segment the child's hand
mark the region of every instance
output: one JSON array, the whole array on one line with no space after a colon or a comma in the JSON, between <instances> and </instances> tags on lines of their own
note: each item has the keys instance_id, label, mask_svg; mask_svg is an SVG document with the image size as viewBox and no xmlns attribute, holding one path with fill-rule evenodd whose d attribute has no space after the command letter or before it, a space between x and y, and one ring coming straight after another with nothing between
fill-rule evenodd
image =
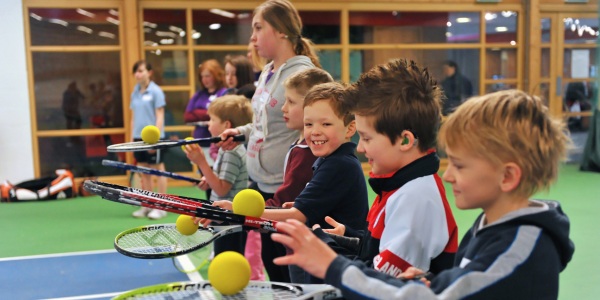
<instances>
[{"instance_id":1,"label":"child's hand","mask_svg":"<svg viewBox=\"0 0 600 300\"><path fill-rule=\"evenodd\" d=\"M241 143L238 142L234 142L232 138L229 138L232 136L241 134L240 133L240 131L234 128L230 128L223 131L223 132L220 136L223 141L222 142L215 144L219 147L223 148L223 150L231 150Z\"/></svg>"},{"instance_id":2,"label":"child's hand","mask_svg":"<svg viewBox=\"0 0 600 300\"><path fill-rule=\"evenodd\" d=\"M342 236L344 236L345 232L345 225L340 223L339 223L332 218L326 215L325 220L326 222L334 228L330 229L324 229L322 230L328 233Z\"/></svg>"},{"instance_id":3,"label":"child's hand","mask_svg":"<svg viewBox=\"0 0 600 300\"><path fill-rule=\"evenodd\" d=\"M231 201L223 200L219 200L221 201L216 201L211 205L218 207L232 211L232 203Z\"/></svg>"},{"instance_id":4,"label":"child's hand","mask_svg":"<svg viewBox=\"0 0 600 300\"><path fill-rule=\"evenodd\" d=\"M282 208L289 209L287 208L292 208L294 204L294 202L286 202L282 204Z\"/></svg>"},{"instance_id":5,"label":"child's hand","mask_svg":"<svg viewBox=\"0 0 600 300\"><path fill-rule=\"evenodd\" d=\"M285 222L280 222L276 225L277 229L286 234L276 233L272 234L272 239L276 242L278 242L291 249L294 253L281 257L275 258L273 262L278 265L297 265L309 273L319 278L324 278L328 268L337 255L332 249L313 234L304 224L297 220L290 219Z\"/></svg>"},{"instance_id":6,"label":"child's hand","mask_svg":"<svg viewBox=\"0 0 600 300\"><path fill-rule=\"evenodd\" d=\"M187 158L191 161L198 165L199 165L203 162L207 162L202 149L198 144L187 144L189 145L184 145L182 148L186 154Z\"/></svg>"},{"instance_id":7,"label":"child's hand","mask_svg":"<svg viewBox=\"0 0 600 300\"><path fill-rule=\"evenodd\" d=\"M208 190L210 187L206 181L205 177L203 176L197 186L200 189L204 191Z\"/></svg>"},{"instance_id":8,"label":"child's hand","mask_svg":"<svg viewBox=\"0 0 600 300\"><path fill-rule=\"evenodd\" d=\"M422 282L427 286L429 287L431 283L425 276L430 274L431 273L426 273L423 271L417 268L413 267L410 267L402 273L398 275L398 279L399 278L403 280L410 280L412 279L417 280L417 279Z\"/></svg>"}]
</instances>

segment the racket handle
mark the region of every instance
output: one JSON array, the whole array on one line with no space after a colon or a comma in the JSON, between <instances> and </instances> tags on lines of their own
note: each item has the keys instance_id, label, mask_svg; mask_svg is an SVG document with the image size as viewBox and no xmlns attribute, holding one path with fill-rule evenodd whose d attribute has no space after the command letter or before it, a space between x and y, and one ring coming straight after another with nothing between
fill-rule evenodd
<instances>
[{"instance_id":1,"label":"racket handle","mask_svg":"<svg viewBox=\"0 0 600 300\"><path fill-rule=\"evenodd\" d=\"M335 241L338 245L349 250L354 251L358 251L358 250L360 243L360 239L355 237L347 237L334 234L329 234L329 237Z\"/></svg>"}]
</instances>

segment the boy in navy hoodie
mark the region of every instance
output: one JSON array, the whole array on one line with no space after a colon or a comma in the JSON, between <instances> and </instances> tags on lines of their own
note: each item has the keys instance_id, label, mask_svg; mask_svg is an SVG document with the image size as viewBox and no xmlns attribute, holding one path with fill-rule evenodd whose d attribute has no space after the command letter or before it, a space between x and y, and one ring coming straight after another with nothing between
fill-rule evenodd
<instances>
[{"instance_id":1,"label":"boy in navy hoodie","mask_svg":"<svg viewBox=\"0 0 600 300\"><path fill-rule=\"evenodd\" d=\"M293 249L295 254L274 260L279 264L296 264L312 274L341 289L346 299L552 299L558 298L559 274L572 258L574 246L569 237L569 221L558 202L529 199L536 191L547 188L556 178L560 160L564 158L569 141L560 122L551 118L541 99L516 90L508 90L473 98L465 102L444 122L439 135L439 144L448 152L449 164L443 179L452 184L457 206L462 209L482 208L483 212L463 238L458 250L453 268L443 271L428 282L408 281L376 272L359 263L355 263L337 254L312 234L304 225L294 221L279 223L278 228L289 235L274 235L273 239ZM422 273L418 269L412 268L399 276L409 278Z\"/></svg>"}]
</instances>

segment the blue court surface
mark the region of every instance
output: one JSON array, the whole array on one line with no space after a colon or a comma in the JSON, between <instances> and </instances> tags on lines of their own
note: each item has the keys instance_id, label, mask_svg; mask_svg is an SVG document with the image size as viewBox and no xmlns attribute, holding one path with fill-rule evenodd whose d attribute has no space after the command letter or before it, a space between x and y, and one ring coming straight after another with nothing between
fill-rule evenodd
<instances>
[{"instance_id":1,"label":"blue court surface","mask_svg":"<svg viewBox=\"0 0 600 300\"><path fill-rule=\"evenodd\" d=\"M202 279L198 273L188 275L180 272L174 267L171 259L135 259L120 254L114 250L99 251L2 258L0 260L0 299L26 300L31 299L109 299L125 291L145 286L176 281L185 281Z\"/></svg>"}]
</instances>

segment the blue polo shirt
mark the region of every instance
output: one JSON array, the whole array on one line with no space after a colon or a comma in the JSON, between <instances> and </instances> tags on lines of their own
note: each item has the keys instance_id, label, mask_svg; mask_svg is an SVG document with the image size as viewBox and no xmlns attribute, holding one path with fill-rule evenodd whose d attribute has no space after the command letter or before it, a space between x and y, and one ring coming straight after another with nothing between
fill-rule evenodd
<instances>
[{"instance_id":1,"label":"blue polo shirt","mask_svg":"<svg viewBox=\"0 0 600 300\"><path fill-rule=\"evenodd\" d=\"M155 110L162 107L166 106L165 95L158 85L151 81L144 93L140 93L140 85L137 83L131 95L131 102L130 107L133 113L134 120L133 129L133 138L141 138L141 132L144 127L148 125L156 125L156 117ZM164 125L161 129L161 139L165 137L164 130Z\"/></svg>"},{"instance_id":2,"label":"blue polo shirt","mask_svg":"<svg viewBox=\"0 0 600 300\"><path fill-rule=\"evenodd\" d=\"M366 219L368 211L368 200L367 187L361 164L355 154L356 144L349 142L343 144L334 152L328 156L318 158L313 165L313 176L309 182L294 202L294 207L302 212L307 217L307 225L311 228L314 224L318 224L323 228L332 228L324 219L326 215L353 229L366 229Z\"/></svg>"}]
</instances>

